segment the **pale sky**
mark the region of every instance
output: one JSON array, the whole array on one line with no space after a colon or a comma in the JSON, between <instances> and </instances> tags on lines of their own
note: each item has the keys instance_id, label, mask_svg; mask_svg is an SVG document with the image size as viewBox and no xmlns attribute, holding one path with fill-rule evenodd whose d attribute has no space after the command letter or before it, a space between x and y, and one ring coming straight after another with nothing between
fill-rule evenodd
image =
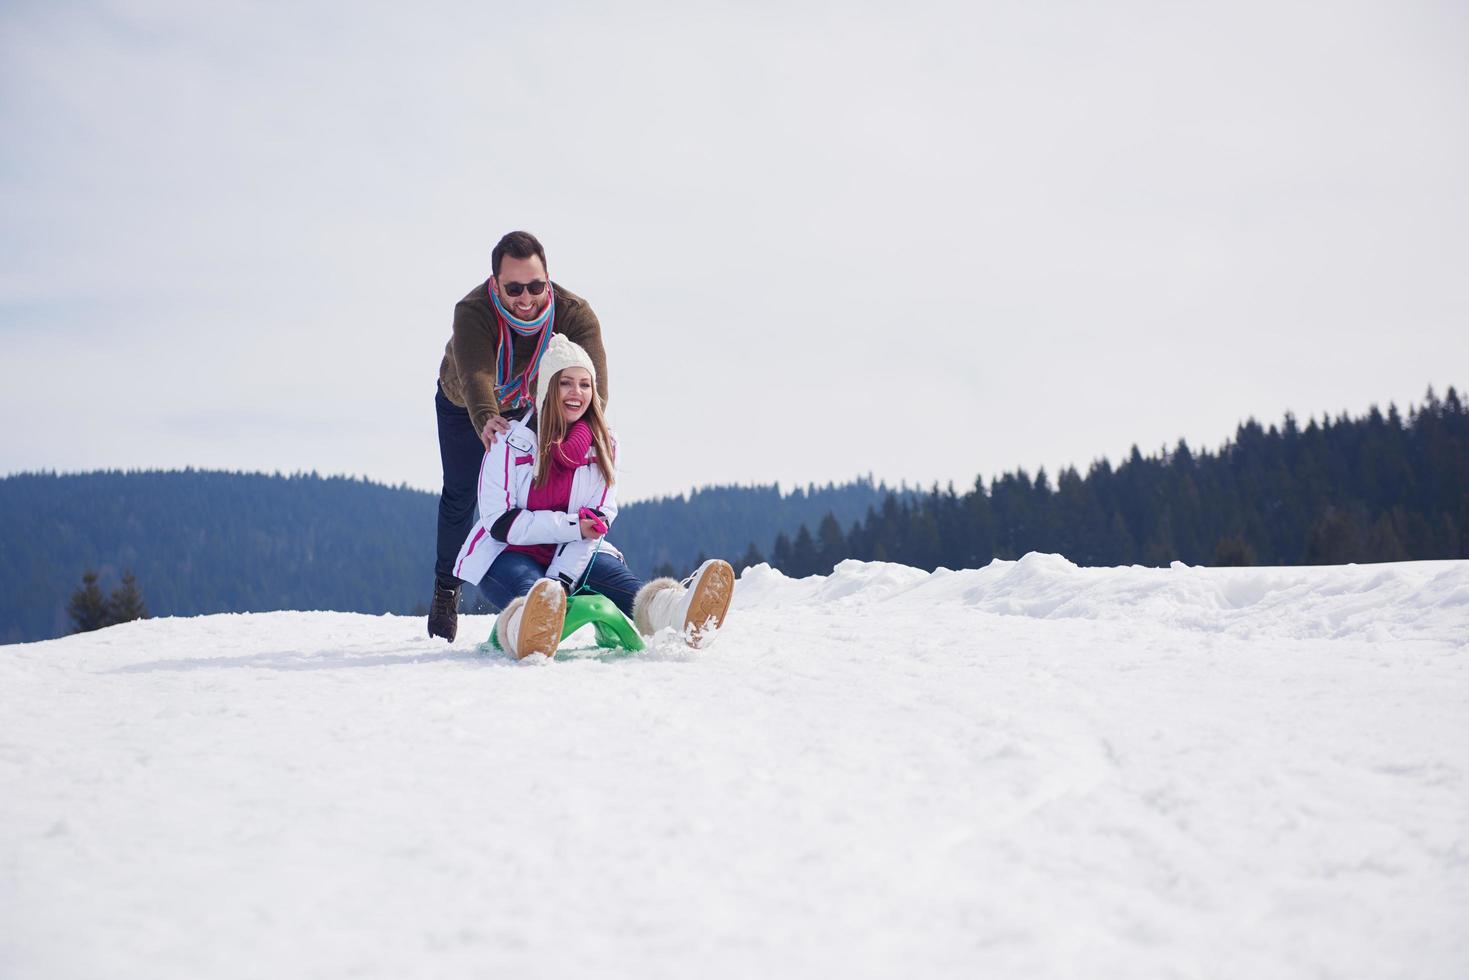
<instances>
[{"instance_id":1,"label":"pale sky","mask_svg":"<svg viewBox=\"0 0 1469 980\"><path fill-rule=\"evenodd\" d=\"M431 396L455 301L489 274L490 248L506 230L531 229L546 244L552 278L590 300L604 327L625 500L720 482L826 482L864 474L922 485L1089 461L1176 442L1216 448L1243 418L1354 412L1469 382L1469 9L1461 3L524 4L520 5L164 3L9 3L0 8L0 470L189 467L355 474L437 490L440 476Z\"/></svg>"}]
</instances>

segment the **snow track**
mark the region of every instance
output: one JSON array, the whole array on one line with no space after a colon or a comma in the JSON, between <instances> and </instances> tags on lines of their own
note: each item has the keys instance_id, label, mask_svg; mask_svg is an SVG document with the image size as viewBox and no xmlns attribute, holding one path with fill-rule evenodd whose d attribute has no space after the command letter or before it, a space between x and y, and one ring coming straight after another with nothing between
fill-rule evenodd
<instances>
[{"instance_id":1,"label":"snow track","mask_svg":"<svg viewBox=\"0 0 1469 980\"><path fill-rule=\"evenodd\" d=\"M644 656L522 665L477 652L493 617L465 618L456 646L424 640L419 619L290 612L148 621L0 652L0 977L619 976L1457 977L1469 972L1469 675L1469 561L1290 569L1081 569L1050 555L958 573L848 562L828 577L791 581L763 567L746 572L719 644L698 653L660 642Z\"/></svg>"}]
</instances>

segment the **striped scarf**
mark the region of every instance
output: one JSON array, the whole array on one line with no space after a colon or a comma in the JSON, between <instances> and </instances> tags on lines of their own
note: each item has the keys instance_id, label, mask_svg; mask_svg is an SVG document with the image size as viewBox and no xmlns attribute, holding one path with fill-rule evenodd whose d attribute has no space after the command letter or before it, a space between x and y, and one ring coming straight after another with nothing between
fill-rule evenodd
<instances>
[{"instance_id":1,"label":"striped scarf","mask_svg":"<svg viewBox=\"0 0 1469 980\"><path fill-rule=\"evenodd\" d=\"M531 403L531 385L536 377L541 359L549 344L554 320L555 301L554 288L547 282L548 302L541 314L534 321L524 321L515 318L504 308L493 285L487 284L489 295L496 311L500 334L496 371L496 396L501 408L517 408ZM515 373L513 345L514 335L525 336L540 335L534 353L524 370Z\"/></svg>"}]
</instances>

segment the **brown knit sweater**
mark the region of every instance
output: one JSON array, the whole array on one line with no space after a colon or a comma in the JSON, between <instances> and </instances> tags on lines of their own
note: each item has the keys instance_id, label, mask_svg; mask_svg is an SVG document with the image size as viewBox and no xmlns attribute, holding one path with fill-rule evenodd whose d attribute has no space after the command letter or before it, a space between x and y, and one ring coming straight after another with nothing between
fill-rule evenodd
<instances>
[{"instance_id":1,"label":"brown knit sweater","mask_svg":"<svg viewBox=\"0 0 1469 980\"><path fill-rule=\"evenodd\" d=\"M489 297L488 280L474 288L455 305L452 335L446 347L440 370L440 386L445 396L456 405L467 408L476 431L481 432L491 416L502 413L494 392L499 333L495 310ZM598 319L586 301L553 282L556 306L552 330L584 347L596 368L598 390L605 407L608 397L608 382L605 355ZM521 371L535 352L535 338L512 333L515 372Z\"/></svg>"}]
</instances>

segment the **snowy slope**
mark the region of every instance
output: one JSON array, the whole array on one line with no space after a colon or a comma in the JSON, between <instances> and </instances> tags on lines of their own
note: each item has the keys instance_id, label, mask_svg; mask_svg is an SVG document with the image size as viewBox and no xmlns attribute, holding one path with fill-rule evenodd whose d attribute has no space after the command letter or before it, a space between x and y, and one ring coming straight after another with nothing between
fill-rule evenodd
<instances>
[{"instance_id":1,"label":"snowy slope","mask_svg":"<svg viewBox=\"0 0 1469 980\"><path fill-rule=\"evenodd\" d=\"M762 566L743 575L730 622L716 646L695 654L665 643L638 657L518 664L476 651L493 618L469 617L454 647L422 638L420 620L325 613L284 613L144 621L84 636L0 649L0 977L630 976L1465 977L1469 966L1469 562L1279 569L1079 569L1052 555L957 573L847 562L828 577L791 581Z\"/></svg>"}]
</instances>

